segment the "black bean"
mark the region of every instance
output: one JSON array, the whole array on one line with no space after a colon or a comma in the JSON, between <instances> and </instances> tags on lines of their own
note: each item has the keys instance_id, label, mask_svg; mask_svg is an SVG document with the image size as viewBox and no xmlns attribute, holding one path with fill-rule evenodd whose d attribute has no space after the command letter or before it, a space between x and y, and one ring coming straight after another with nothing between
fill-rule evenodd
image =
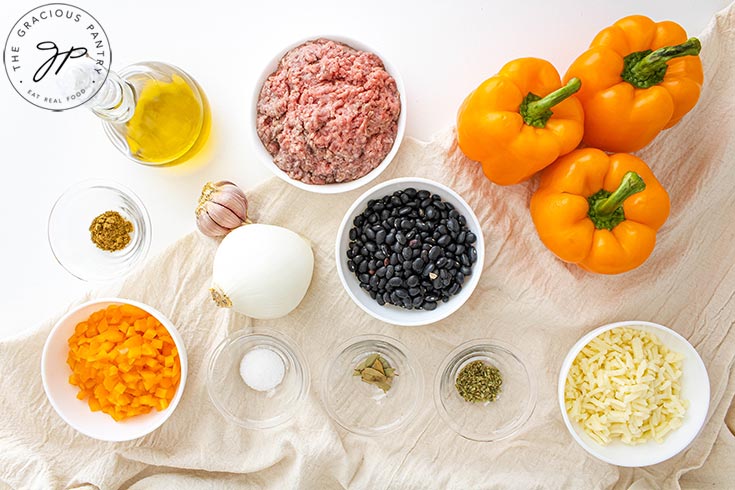
<instances>
[{"instance_id":1,"label":"black bean","mask_svg":"<svg viewBox=\"0 0 735 490\"><path fill-rule=\"evenodd\" d=\"M356 266L353 260L348 260L347 264L349 272L353 272L356 270Z\"/></svg>"},{"instance_id":2,"label":"black bean","mask_svg":"<svg viewBox=\"0 0 735 490\"><path fill-rule=\"evenodd\" d=\"M368 223L372 224L376 223L379 219L379 216L375 214L371 214L367 219Z\"/></svg>"},{"instance_id":3,"label":"black bean","mask_svg":"<svg viewBox=\"0 0 735 490\"><path fill-rule=\"evenodd\" d=\"M353 225L357 227L361 227L365 222L365 220L364 216L360 215L359 215L353 219Z\"/></svg>"},{"instance_id":4,"label":"black bean","mask_svg":"<svg viewBox=\"0 0 735 490\"><path fill-rule=\"evenodd\" d=\"M426 217L430 220L434 220L435 219L437 215L437 211L435 207L431 206L429 206L428 208L427 206L425 213Z\"/></svg>"},{"instance_id":5,"label":"black bean","mask_svg":"<svg viewBox=\"0 0 735 490\"><path fill-rule=\"evenodd\" d=\"M412 258L412 250L409 248L407 247L403 249L402 254L403 258L407 260Z\"/></svg>"},{"instance_id":6,"label":"black bean","mask_svg":"<svg viewBox=\"0 0 735 490\"><path fill-rule=\"evenodd\" d=\"M378 266L377 261L374 259L373 259L368 262L368 269L374 271Z\"/></svg>"},{"instance_id":7,"label":"black bean","mask_svg":"<svg viewBox=\"0 0 735 490\"><path fill-rule=\"evenodd\" d=\"M400 216L404 216L408 215L411 211L411 208L406 206L399 209L398 215Z\"/></svg>"},{"instance_id":8,"label":"black bean","mask_svg":"<svg viewBox=\"0 0 735 490\"><path fill-rule=\"evenodd\" d=\"M419 256L421 257L421 258L425 263L430 261L429 255L429 251L424 249L425 250L422 250Z\"/></svg>"},{"instance_id":9,"label":"black bean","mask_svg":"<svg viewBox=\"0 0 735 490\"><path fill-rule=\"evenodd\" d=\"M398 264L400 260L400 259L397 253L393 252L395 253L392 253L389 259L389 263L394 266Z\"/></svg>"},{"instance_id":10,"label":"black bean","mask_svg":"<svg viewBox=\"0 0 735 490\"><path fill-rule=\"evenodd\" d=\"M472 246L469 250L469 256L471 263L475 263L477 260L477 250L473 247Z\"/></svg>"},{"instance_id":11,"label":"black bean","mask_svg":"<svg viewBox=\"0 0 735 490\"><path fill-rule=\"evenodd\" d=\"M413 230L408 231L405 236L406 236L406 239L409 240L409 241L414 239L416 235L416 230L411 229Z\"/></svg>"},{"instance_id":12,"label":"black bean","mask_svg":"<svg viewBox=\"0 0 735 490\"><path fill-rule=\"evenodd\" d=\"M387 284L392 287L399 287L401 286L403 282L401 278L396 276L392 276L391 279L390 277Z\"/></svg>"},{"instance_id":13,"label":"black bean","mask_svg":"<svg viewBox=\"0 0 735 490\"><path fill-rule=\"evenodd\" d=\"M448 220L447 225L448 230L454 232L459 232L460 230L460 226L457 220L453 217ZM452 211L455 212L457 211Z\"/></svg>"},{"instance_id":14,"label":"black bean","mask_svg":"<svg viewBox=\"0 0 735 490\"><path fill-rule=\"evenodd\" d=\"M470 244L474 243L476 241L476 237L474 233L470 232L467 232L466 237L466 242Z\"/></svg>"},{"instance_id":15,"label":"black bean","mask_svg":"<svg viewBox=\"0 0 735 490\"><path fill-rule=\"evenodd\" d=\"M416 272L421 272L425 265L425 263L420 257L415 259L412 263L412 269Z\"/></svg>"},{"instance_id":16,"label":"black bean","mask_svg":"<svg viewBox=\"0 0 735 490\"><path fill-rule=\"evenodd\" d=\"M466 239L467 233L466 231L461 231L458 235L456 239L456 243L461 244L463 244L464 243Z\"/></svg>"},{"instance_id":17,"label":"black bean","mask_svg":"<svg viewBox=\"0 0 735 490\"><path fill-rule=\"evenodd\" d=\"M463 266L470 266L471 264L471 262L469 258L467 253L465 253L460 256L460 260Z\"/></svg>"},{"instance_id":18,"label":"black bean","mask_svg":"<svg viewBox=\"0 0 735 490\"><path fill-rule=\"evenodd\" d=\"M358 265L357 269L359 273L366 273L368 270L368 263L367 261L363 261Z\"/></svg>"},{"instance_id":19,"label":"black bean","mask_svg":"<svg viewBox=\"0 0 735 490\"><path fill-rule=\"evenodd\" d=\"M434 202L433 201L433 200L429 198L424 198L420 203L420 207L423 209L425 209Z\"/></svg>"},{"instance_id":20,"label":"black bean","mask_svg":"<svg viewBox=\"0 0 735 490\"><path fill-rule=\"evenodd\" d=\"M449 260L445 257L440 257L436 262L436 267L441 268L445 267L448 264Z\"/></svg>"},{"instance_id":21,"label":"black bean","mask_svg":"<svg viewBox=\"0 0 735 490\"><path fill-rule=\"evenodd\" d=\"M460 244L461 245L456 245L456 247L455 254L460 255L465 252L465 246Z\"/></svg>"},{"instance_id":22,"label":"black bean","mask_svg":"<svg viewBox=\"0 0 735 490\"><path fill-rule=\"evenodd\" d=\"M417 197L416 196L418 192L415 188L410 187L405 189L404 188L404 193L411 198Z\"/></svg>"},{"instance_id":23,"label":"black bean","mask_svg":"<svg viewBox=\"0 0 735 490\"><path fill-rule=\"evenodd\" d=\"M400 228L403 230L411 230L414 228L414 224L411 220L407 219L403 219L400 224Z\"/></svg>"},{"instance_id":24,"label":"black bean","mask_svg":"<svg viewBox=\"0 0 735 490\"><path fill-rule=\"evenodd\" d=\"M401 200L398 196L394 195L390 197L390 204L395 207L397 206L401 206L402 205L402 201Z\"/></svg>"},{"instance_id":25,"label":"black bean","mask_svg":"<svg viewBox=\"0 0 735 490\"><path fill-rule=\"evenodd\" d=\"M434 263L430 263L426 265L422 271L422 276L426 277L436 269L436 267Z\"/></svg>"},{"instance_id":26,"label":"black bean","mask_svg":"<svg viewBox=\"0 0 735 490\"><path fill-rule=\"evenodd\" d=\"M405 271L410 271L412 267L412 261L408 260L407 260L402 263L402 269Z\"/></svg>"},{"instance_id":27,"label":"black bean","mask_svg":"<svg viewBox=\"0 0 735 490\"><path fill-rule=\"evenodd\" d=\"M352 228L349 232L349 239L353 241L357 238L357 230L356 228Z\"/></svg>"},{"instance_id":28,"label":"black bean","mask_svg":"<svg viewBox=\"0 0 735 490\"><path fill-rule=\"evenodd\" d=\"M361 283L368 283L370 279L370 277L367 273L363 273L359 275L358 278Z\"/></svg>"},{"instance_id":29,"label":"black bean","mask_svg":"<svg viewBox=\"0 0 735 490\"><path fill-rule=\"evenodd\" d=\"M430 197L430 192L426 190L419 190L417 193L417 197L421 199L425 199Z\"/></svg>"},{"instance_id":30,"label":"black bean","mask_svg":"<svg viewBox=\"0 0 735 490\"><path fill-rule=\"evenodd\" d=\"M376 270L375 275L379 277L386 277L387 267L383 266L381 267L380 267Z\"/></svg>"},{"instance_id":31,"label":"black bean","mask_svg":"<svg viewBox=\"0 0 735 490\"><path fill-rule=\"evenodd\" d=\"M378 304L382 306L386 303L382 295L376 295L376 298L375 298Z\"/></svg>"},{"instance_id":32,"label":"black bean","mask_svg":"<svg viewBox=\"0 0 735 490\"><path fill-rule=\"evenodd\" d=\"M406 236L401 232L400 231L396 233L396 238L397 242L401 244L401 245L405 245L407 242Z\"/></svg>"},{"instance_id":33,"label":"black bean","mask_svg":"<svg viewBox=\"0 0 735 490\"><path fill-rule=\"evenodd\" d=\"M471 275L472 270L470 267L466 266L462 266L460 269L460 270L464 276L468 276Z\"/></svg>"},{"instance_id":34,"label":"black bean","mask_svg":"<svg viewBox=\"0 0 735 490\"><path fill-rule=\"evenodd\" d=\"M457 283L455 283L449 288L448 292L450 296L452 296L458 293L461 289L461 285Z\"/></svg>"},{"instance_id":35,"label":"black bean","mask_svg":"<svg viewBox=\"0 0 735 490\"><path fill-rule=\"evenodd\" d=\"M373 289L377 289L378 283L379 283L379 279L376 275L372 275L369 280L369 284Z\"/></svg>"},{"instance_id":36,"label":"black bean","mask_svg":"<svg viewBox=\"0 0 735 490\"><path fill-rule=\"evenodd\" d=\"M436 289L440 289L443 287L442 280L438 277L432 281L432 286Z\"/></svg>"},{"instance_id":37,"label":"black bean","mask_svg":"<svg viewBox=\"0 0 735 490\"><path fill-rule=\"evenodd\" d=\"M380 251L376 252L375 257L377 260L382 261L386 258L387 254L381 249Z\"/></svg>"},{"instance_id":38,"label":"black bean","mask_svg":"<svg viewBox=\"0 0 735 490\"><path fill-rule=\"evenodd\" d=\"M430 302L435 302L439 301L440 297L439 295L434 294L430 294L424 297L425 301Z\"/></svg>"},{"instance_id":39,"label":"black bean","mask_svg":"<svg viewBox=\"0 0 735 490\"><path fill-rule=\"evenodd\" d=\"M420 307L423 303L424 302L422 297L420 296L415 296L412 301L412 305L416 308Z\"/></svg>"},{"instance_id":40,"label":"black bean","mask_svg":"<svg viewBox=\"0 0 735 490\"><path fill-rule=\"evenodd\" d=\"M399 298L405 298L409 297L408 291L405 289L401 288L394 290L394 294Z\"/></svg>"},{"instance_id":41,"label":"black bean","mask_svg":"<svg viewBox=\"0 0 735 490\"><path fill-rule=\"evenodd\" d=\"M443 255L443 251L440 246L434 245L429 251L429 257L431 260L435 260L442 256Z\"/></svg>"},{"instance_id":42,"label":"black bean","mask_svg":"<svg viewBox=\"0 0 735 490\"><path fill-rule=\"evenodd\" d=\"M411 297L415 297L419 295L421 293L421 289L419 288L410 288L409 287L408 292Z\"/></svg>"},{"instance_id":43,"label":"black bean","mask_svg":"<svg viewBox=\"0 0 735 490\"><path fill-rule=\"evenodd\" d=\"M419 285L420 281L419 277L416 275L411 275L406 281L408 286L410 287L414 287L418 285Z\"/></svg>"},{"instance_id":44,"label":"black bean","mask_svg":"<svg viewBox=\"0 0 735 490\"><path fill-rule=\"evenodd\" d=\"M448 246L451 241L451 237L447 234L445 234L440 236L437 240L437 244L442 247L444 247Z\"/></svg>"},{"instance_id":45,"label":"black bean","mask_svg":"<svg viewBox=\"0 0 735 490\"><path fill-rule=\"evenodd\" d=\"M399 196L401 200L404 204L410 200L410 196L408 196L405 192L401 192L400 191Z\"/></svg>"},{"instance_id":46,"label":"black bean","mask_svg":"<svg viewBox=\"0 0 735 490\"><path fill-rule=\"evenodd\" d=\"M378 249L378 248L375 242L370 241L366 243L365 247L369 253L374 254Z\"/></svg>"},{"instance_id":47,"label":"black bean","mask_svg":"<svg viewBox=\"0 0 735 490\"><path fill-rule=\"evenodd\" d=\"M396 237L394 233L390 233L386 235L385 239L385 243L389 245L392 245L396 243Z\"/></svg>"},{"instance_id":48,"label":"black bean","mask_svg":"<svg viewBox=\"0 0 735 490\"><path fill-rule=\"evenodd\" d=\"M461 272L457 272L454 277L456 283L460 284L460 285L464 283L465 277L465 275Z\"/></svg>"},{"instance_id":49,"label":"black bean","mask_svg":"<svg viewBox=\"0 0 735 490\"><path fill-rule=\"evenodd\" d=\"M435 310L437 306L437 303L433 301L424 301L422 305L423 310L431 311Z\"/></svg>"},{"instance_id":50,"label":"black bean","mask_svg":"<svg viewBox=\"0 0 735 490\"><path fill-rule=\"evenodd\" d=\"M432 200L437 201L441 201L441 196L440 196L437 194L432 194L431 196Z\"/></svg>"},{"instance_id":51,"label":"black bean","mask_svg":"<svg viewBox=\"0 0 735 490\"><path fill-rule=\"evenodd\" d=\"M375 237L374 237L377 244L382 244L386 242L387 234L385 230L384 229L380 229L375 233Z\"/></svg>"},{"instance_id":52,"label":"black bean","mask_svg":"<svg viewBox=\"0 0 735 490\"><path fill-rule=\"evenodd\" d=\"M454 254L457 254L456 249L457 249L457 245L454 243L449 243L446 248L447 252Z\"/></svg>"}]
</instances>

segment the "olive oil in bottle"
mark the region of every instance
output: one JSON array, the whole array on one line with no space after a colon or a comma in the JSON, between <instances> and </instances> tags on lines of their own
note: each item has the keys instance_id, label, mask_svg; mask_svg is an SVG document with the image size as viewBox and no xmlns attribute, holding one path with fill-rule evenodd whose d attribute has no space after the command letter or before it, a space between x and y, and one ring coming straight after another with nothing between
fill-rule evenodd
<instances>
[{"instance_id":1,"label":"olive oil in bottle","mask_svg":"<svg viewBox=\"0 0 735 490\"><path fill-rule=\"evenodd\" d=\"M202 147L208 135L211 118L206 97L196 82L183 71L173 66L158 62L142 62L128 67L117 73L110 72L102 89L89 103L90 110L102 118L105 130L115 146L134 161L148 165L166 165L180 163L189 159Z\"/></svg>"}]
</instances>

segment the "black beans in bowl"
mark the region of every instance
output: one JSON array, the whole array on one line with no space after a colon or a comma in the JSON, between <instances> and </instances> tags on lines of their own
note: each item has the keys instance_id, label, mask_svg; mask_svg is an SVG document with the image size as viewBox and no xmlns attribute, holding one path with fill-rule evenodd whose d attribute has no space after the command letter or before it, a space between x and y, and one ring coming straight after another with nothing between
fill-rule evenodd
<instances>
[{"instance_id":1,"label":"black beans in bowl","mask_svg":"<svg viewBox=\"0 0 735 490\"><path fill-rule=\"evenodd\" d=\"M408 309L434 310L442 302L447 302L453 296L460 292L466 279L472 274L473 266L477 260L477 251L474 245L478 237L467 227L467 220L453 205L427 190L409 187L375 199L368 200L366 209L354 218L349 234L349 242L346 253L347 267L356 277L361 287L380 305L390 304Z\"/></svg>"}]
</instances>

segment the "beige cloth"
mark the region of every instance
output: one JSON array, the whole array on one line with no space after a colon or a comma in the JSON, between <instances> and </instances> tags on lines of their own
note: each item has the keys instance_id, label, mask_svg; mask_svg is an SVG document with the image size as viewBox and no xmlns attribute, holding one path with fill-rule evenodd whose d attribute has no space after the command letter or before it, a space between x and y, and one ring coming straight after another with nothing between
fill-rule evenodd
<instances>
[{"instance_id":1,"label":"beige cloth","mask_svg":"<svg viewBox=\"0 0 735 490\"><path fill-rule=\"evenodd\" d=\"M254 321L215 307L206 293L217 242L194 233L185 237L119 285L89 296L113 293L150 304L169 316L182 334L189 352L189 377L182 401L167 423L149 436L127 443L102 443L76 433L55 414L42 391L39 370L40 351L53 320L25 337L0 343L0 408L0 481L13 488L183 489L187 488L354 489L537 489L541 488L620 489L678 488L681 476L704 463L718 437L732 437L723 422L734 393L735 323L735 118L732 89L735 78L735 10L718 16L703 37L706 82L699 105L677 127L667 131L642 153L672 197L672 211L650 260L636 271L613 277L593 275L559 261L539 242L528 212L528 202L536 181L505 188L493 185L456 148L450 131L428 145L407 138L394 163L379 180L410 174L435 179L451 186L469 202L482 222L486 240L485 267L478 288L465 306L445 321L421 328L399 328L376 321L356 307L343 290L336 273L333 246L337 225L350 204L363 190L335 196L309 194L274 179L250 192L254 220L291 228L313 241L316 265L312 286L300 307L288 317L274 321ZM670 326L688 338L702 355L711 376L712 403L704 431L686 451L666 463L635 470L618 468L592 458L573 442L562 422L556 398L557 374L566 352L579 337L597 325L628 319L652 320ZM212 347L231 331L264 327L278 329L295 339L303 349L313 372L310 399L293 422L282 428L265 431L246 430L226 422L210 403L205 390L204 362ZM367 438L346 433L329 420L318 398L322 363L336 344L354 335L367 332L394 335L409 347L426 372L425 398L420 412L409 426L387 437ZM438 416L431 400L433 376L442 358L457 344L476 337L490 337L518 346L538 382L538 405L530 421L515 437L498 443L476 443L459 438ZM729 444L719 459L732 462L733 444Z\"/></svg>"}]
</instances>

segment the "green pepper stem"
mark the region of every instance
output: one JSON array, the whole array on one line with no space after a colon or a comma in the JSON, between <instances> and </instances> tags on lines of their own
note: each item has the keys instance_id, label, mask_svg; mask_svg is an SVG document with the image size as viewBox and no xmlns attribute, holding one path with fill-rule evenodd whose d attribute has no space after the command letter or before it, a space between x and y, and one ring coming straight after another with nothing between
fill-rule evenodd
<instances>
[{"instance_id":1,"label":"green pepper stem","mask_svg":"<svg viewBox=\"0 0 735 490\"><path fill-rule=\"evenodd\" d=\"M690 38L685 42L678 45L662 47L654 51L647 51L635 52L626 56L624 69L621 75L622 78L638 88L647 88L662 82L668 67L667 62L675 58L686 56L695 56L699 54L701 50L701 42L696 38Z\"/></svg>"},{"instance_id":2,"label":"green pepper stem","mask_svg":"<svg viewBox=\"0 0 735 490\"><path fill-rule=\"evenodd\" d=\"M520 107L520 112L525 123L531 126L543 128L553 114L551 108L569 97L581 89L581 79L574 77L567 82L567 84L544 97L540 98L534 94L529 93L523 101Z\"/></svg>"},{"instance_id":3,"label":"green pepper stem","mask_svg":"<svg viewBox=\"0 0 735 490\"><path fill-rule=\"evenodd\" d=\"M634 194L645 190L646 186L642 178L635 172L629 171L624 175L618 188L612 194L605 198L599 199L594 205L594 214L599 217L603 218L611 215L622 206L623 202L629 197Z\"/></svg>"}]
</instances>

